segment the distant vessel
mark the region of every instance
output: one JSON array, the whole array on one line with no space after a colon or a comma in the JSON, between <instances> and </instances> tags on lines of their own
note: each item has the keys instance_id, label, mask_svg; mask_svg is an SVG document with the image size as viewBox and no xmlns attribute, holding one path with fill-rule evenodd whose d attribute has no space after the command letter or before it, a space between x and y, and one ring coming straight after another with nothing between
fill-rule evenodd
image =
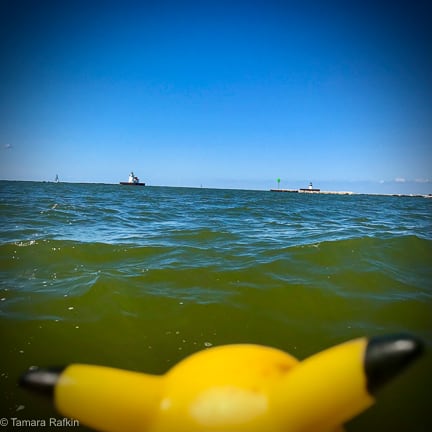
<instances>
[{"instance_id":1,"label":"distant vessel","mask_svg":"<svg viewBox=\"0 0 432 432\"><path fill-rule=\"evenodd\" d=\"M299 192L313 193L316 192L320 192L320 189L318 188L314 188L312 182L310 182L308 188L301 188L300 187Z\"/></svg>"},{"instance_id":2,"label":"distant vessel","mask_svg":"<svg viewBox=\"0 0 432 432\"><path fill-rule=\"evenodd\" d=\"M129 178L127 182L120 182L121 185L134 186L145 186L145 183L139 182L139 178L138 177L134 175L133 171L129 174Z\"/></svg>"},{"instance_id":3,"label":"distant vessel","mask_svg":"<svg viewBox=\"0 0 432 432\"><path fill-rule=\"evenodd\" d=\"M59 181L59 177L58 174L56 174L54 182L57 183L59 183L60 179Z\"/></svg>"}]
</instances>

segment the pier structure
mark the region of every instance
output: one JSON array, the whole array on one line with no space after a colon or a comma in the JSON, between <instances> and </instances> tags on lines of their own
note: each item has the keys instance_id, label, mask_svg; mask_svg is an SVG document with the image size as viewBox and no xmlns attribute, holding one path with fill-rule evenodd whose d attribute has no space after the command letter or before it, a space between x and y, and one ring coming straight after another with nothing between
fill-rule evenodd
<instances>
[{"instance_id":1,"label":"pier structure","mask_svg":"<svg viewBox=\"0 0 432 432\"><path fill-rule=\"evenodd\" d=\"M351 191L324 191L318 188L314 188L312 182L310 182L308 188L290 189L270 189L271 192L297 193L313 194L336 195L369 195L382 196L405 197L412 197L425 198L432 199L432 194L408 194L404 193L400 194L378 193L355 193ZM278 180L278 186L279 184L279 179Z\"/></svg>"},{"instance_id":2,"label":"pier structure","mask_svg":"<svg viewBox=\"0 0 432 432\"><path fill-rule=\"evenodd\" d=\"M318 188L314 188L312 182L310 182L308 187L306 188L294 189L270 189L271 192L280 192L297 193L318 194L324 194L345 195L352 195L353 193L354 192L344 191L322 191Z\"/></svg>"},{"instance_id":3,"label":"pier structure","mask_svg":"<svg viewBox=\"0 0 432 432\"><path fill-rule=\"evenodd\" d=\"M294 193L315 194L339 195L353 195L354 193L350 191L325 191L318 189L319 190L299 189L270 189L271 192L277 192Z\"/></svg>"}]
</instances>

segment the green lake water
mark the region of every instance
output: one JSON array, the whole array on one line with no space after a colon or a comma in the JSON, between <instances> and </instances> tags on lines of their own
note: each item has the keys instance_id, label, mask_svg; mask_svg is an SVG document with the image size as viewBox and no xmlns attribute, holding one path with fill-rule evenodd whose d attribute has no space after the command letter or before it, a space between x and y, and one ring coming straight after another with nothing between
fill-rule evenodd
<instances>
[{"instance_id":1,"label":"green lake water","mask_svg":"<svg viewBox=\"0 0 432 432\"><path fill-rule=\"evenodd\" d=\"M377 405L347 424L347 431L431 432L432 364L432 200L423 198L361 195L344 196L277 193L254 191L148 187L123 187L118 185L16 182L0 182L1 235L0 322L1 349L0 366L0 417L46 419L57 415L48 402L17 388L18 376L30 366L62 365L77 362L98 364L161 374L189 354L211 346L242 342L270 345L287 351L301 359L330 346L358 336L408 332L424 340L427 350L425 356L378 395ZM89 430L82 426L63 430Z\"/></svg>"}]
</instances>

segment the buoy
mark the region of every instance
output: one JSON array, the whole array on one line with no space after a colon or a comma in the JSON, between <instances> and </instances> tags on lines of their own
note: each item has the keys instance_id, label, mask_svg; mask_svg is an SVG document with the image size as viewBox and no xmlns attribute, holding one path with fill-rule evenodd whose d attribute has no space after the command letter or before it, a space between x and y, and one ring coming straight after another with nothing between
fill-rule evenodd
<instances>
[{"instance_id":1,"label":"buoy","mask_svg":"<svg viewBox=\"0 0 432 432\"><path fill-rule=\"evenodd\" d=\"M105 367L80 364L72 364L63 368L31 369L20 378L20 386L50 396L59 412L97 430L111 432L205 432L209 431L230 432L327 432L340 430L341 425L373 404L377 391L421 354L423 344L412 336L392 335L355 339L330 348L301 361L278 349L257 345L230 345L215 347L198 352L184 359L163 375L153 375Z\"/></svg>"}]
</instances>

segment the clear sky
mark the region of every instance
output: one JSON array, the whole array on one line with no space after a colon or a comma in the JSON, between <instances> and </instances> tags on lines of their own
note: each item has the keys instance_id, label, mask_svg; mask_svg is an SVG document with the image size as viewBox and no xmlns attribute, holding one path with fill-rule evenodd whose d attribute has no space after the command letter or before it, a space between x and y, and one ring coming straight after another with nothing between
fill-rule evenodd
<instances>
[{"instance_id":1,"label":"clear sky","mask_svg":"<svg viewBox=\"0 0 432 432\"><path fill-rule=\"evenodd\" d=\"M432 192L432 4L429 0L355 2L301 1L117 1L34 1L12 0L0 2L0 178L15 180L53 180L57 173L62 181L115 183L126 179L131 170L149 185L193 186L262 189L274 187L279 176L283 188L305 187L312 180L315 187L363 192Z\"/></svg>"}]
</instances>

